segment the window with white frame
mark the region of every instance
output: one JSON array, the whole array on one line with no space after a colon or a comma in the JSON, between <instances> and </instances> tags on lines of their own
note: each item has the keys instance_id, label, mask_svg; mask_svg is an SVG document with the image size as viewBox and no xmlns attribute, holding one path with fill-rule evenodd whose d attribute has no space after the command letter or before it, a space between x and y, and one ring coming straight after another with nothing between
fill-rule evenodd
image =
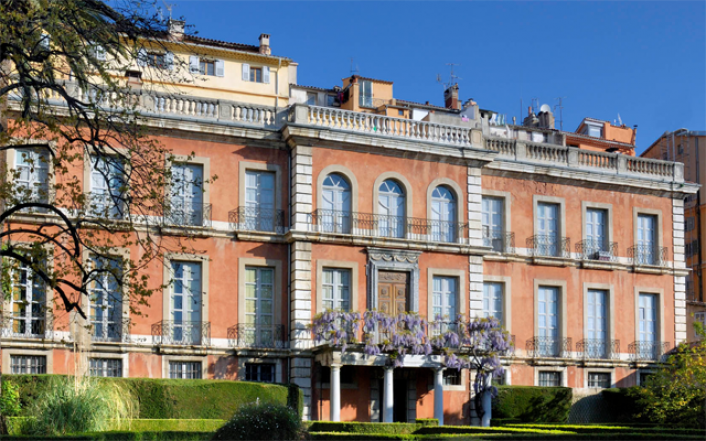
<instances>
[{"instance_id":1,"label":"window with white frame","mask_svg":"<svg viewBox=\"0 0 706 441\"><path fill-rule=\"evenodd\" d=\"M169 378L174 379L202 379L202 363L199 361L169 361Z\"/></svg>"},{"instance_id":2,"label":"window with white frame","mask_svg":"<svg viewBox=\"0 0 706 441\"><path fill-rule=\"evenodd\" d=\"M593 208L586 208L586 223L585 227L586 231L585 253L592 259L600 259L600 252L605 252L609 251L608 236L608 210Z\"/></svg>"},{"instance_id":3,"label":"window with white frame","mask_svg":"<svg viewBox=\"0 0 706 441\"><path fill-rule=\"evenodd\" d=\"M90 358L89 375L93 377L123 377L123 368L122 359L116 358Z\"/></svg>"},{"instance_id":4,"label":"window with white frame","mask_svg":"<svg viewBox=\"0 0 706 441\"><path fill-rule=\"evenodd\" d=\"M255 170L247 170L245 178L245 217L246 229L250 230L265 231L274 231L276 224L275 201L275 188L276 176L274 172Z\"/></svg>"},{"instance_id":5,"label":"window with white frame","mask_svg":"<svg viewBox=\"0 0 706 441\"><path fill-rule=\"evenodd\" d=\"M405 226L406 222L405 215L405 206L406 200L405 193L401 186L394 180L389 179L382 182L379 188L378 201L378 211L379 215L378 222L378 234L384 237L393 237L400 238L405 237Z\"/></svg>"},{"instance_id":6,"label":"window with white frame","mask_svg":"<svg viewBox=\"0 0 706 441\"><path fill-rule=\"evenodd\" d=\"M307 95L306 104L312 106L316 106L317 104L317 95L319 94L315 93L307 92L306 97Z\"/></svg>"},{"instance_id":7,"label":"window with white frame","mask_svg":"<svg viewBox=\"0 0 706 441\"><path fill-rule=\"evenodd\" d=\"M11 367L11 374L46 374L46 356L22 355L11 355L10 359Z\"/></svg>"},{"instance_id":8,"label":"window with white frame","mask_svg":"<svg viewBox=\"0 0 706 441\"><path fill-rule=\"evenodd\" d=\"M484 318L492 317L500 321L501 325L503 322L503 298L504 284L497 282L484 282L483 287L483 309L482 313Z\"/></svg>"},{"instance_id":9,"label":"window with white frame","mask_svg":"<svg viewBox=\"0 0 706 441\"><path fill-rule=\"evenodd\" d=\"M462 372L457 369L448 368L443 370L443 386L462 386Z\"/></svg>"},{"instance_id":10,"label":"window with white frame","mask_svg":"<svg viewBox=\"0 0 706 441\"><path fill-rule=\"evenodd\" d=\"M604 290L590 289L587 291L586 332L586 345L585 350L591 358L606 358L608 354L608 344L607 339L608 335L607 324L607 319L608 291Z\"/></svg>"},{"instance_id":11,"label":"window with white frame","mask_svg":"<svg viewBox=\"0 0 706 441\"><path fill-rule=\"evenodd\" d=\"M657 246L658 242L658 218L656 215L644 214L637 214L637 247L634 252L635 261L639 264L652 265L659 265L661 258L658 252Z\"/></svg>"},{"instance_id":12,"label":"window with white frame","mask_svg":"<svg viewBox=\"0 0 706 441\"><path fill-rule=\"evenodd\" d=\"M273 346L274 337L274 276L274 268L264 267L246 267L245 296L245 316L246 324L255 335L256 345L261 345L266 347Z\"/></svg>"},{"instance_id":13,"label":"window with white frame","mask_svg":"<svg viewBox=\"0 0 706 441\"><path fill-rule=\"evenodd\" d=\"M537 202L537 224L534 248L537 254L543 256L558 256L561 248L559 233L559 225L560 205L555 203Z\"/></svg>"},{"instance_id":14,"label":"window with white frame","mask_svg":"<svg viewBox=\"0 0 706 441\"><path fill-rule=\"evenodd\" d=\"M171 268L172 274L170 311L172 322L171 327L172 333L168 336L174 344L190 344L197 345L202 343L202 266L200 262L179 261L171 261Z\"/></svg>"},{"instance_id":15,"label":"window with white frame","mask_svg":"<svg viewBox=\"0 0 706 441\"><path fill-rule=\"evenodd\" d=\"M322 205L319 219L322 230L326 232L351 233L351 196L352 196L350 183L341 175L337 173L332 173L327 176L324 181L322 187Z\"/></svg>"},{"instance_id":16,"label":"window with white frame","mask_svg":"<svg viewBox=\"0 0 706 441\"><path fill-rule=\"evenodd\" d=\"M611 374L607 372L588 372L588 388L610 388L611 384Z\"/></svg>"},{"instance_id":17,"label":"window with white frame","mask_svg":"<svg viewBox=\"0 0 706 441\"><path fill-rule=\"evenodd\" d=\"M204 187L203 166L198 164L173 164L171 172L171 198L169 210L167 214L170 225L204 226L204 205L203 201L204 193Z\"/></svg>"},{"instance_id":18,"label":"window with white frame","mask_svg":"<svg viewBox=\"0 0 706 441\"><path fill-rule=\"evenodd\" d=\"M373 107L373 99L372 82L367 80L360 80L359 85L359 107Z\"/></svg>"},{"instance_id":19,"label":"window with white frame","mask_svg":"<svg viewBox=\"0 0 706 441\"><path fill-rule=\"evenodd\" d=\"M547 387L557 387L561 386L562 379L561 377L562 373L555 371L539 371L538 374L538 386Z\"/></svg>"},{"instance_id":20,"label":"window with white frame","mask_svg":"<svg viewBox=\"0 0 706 441\"><path fill-rule=\"evenodd\" d=\"M12 268L11 272L12 288L12 332L14 336L24 336L29 337L43 336L45 332L46 318L46 285L40 277L33 272L30 266L24 263L18 262Z\"/></svg>"},{"instance_id":21,"label":"window with white frame","mask_svg":"<svg viewBox=\"0 0 706 441\"><path fill-rule=\"evenodd\" d=\"M49 200L48 194L49 190L48 182L49 172L49 153L44 149L36 149L22 148L16 150L15 157L15 169L17 172L15 182L17 186L16 191L18 192L17 199L21 202L47 203Z\"/></svg>"},{"instance_id":22,"label":"window with white frame","mask_svg":"<svg viewBox=\"0 0 706 441\"><path fill-rule=\"evenodd\" d=\"M661 351L658 344L658 323L657 319L658 307L657 301L658 297L656 294L640 293L639 296L638 327L638 349L638 358L651 360L656 359Z\"/></svg>"},{"instance_id":23,"label":"window with white frame","mask_svg":"<svg viewBox=\"0 0 706 441\"><path fill-rule=\"evenodd\" d=\"M248 64L242 64L242 80L249 82L265 83L266 84L270 83L270 69L268 66L256 67L251 66Z\"/></svg>"},{"instance_id":24,"label":"window with white frame","mask_svg":"<svg viewBox=\"0 0 706 441\"><path fill-rule=\"evenodd\" d=\"M211 76L224 77L224 60L206 58L192 55L189 59L190 67L190 73L195 74L199 74L207 76Z\"/></svg>"},{"instance_id":25,"label":"window with white frame","mask_svg":"<svg viewBox=\"0 0 706 441\"><path fill-rule=\"evenodd\" d=\"M457 321L458 307L458 291L459 281L457 277L443 276L433 276L433 315L432 320L441 322L437 332L444 333L450 329L455 329L455 322Z\"/></svg>"},{"instance_id":26,"label":"window with white frame","mask_svg":"<svg viewBox=\"0 0 706 441\"><path fill-rule=\"evenodd\" d=\"M451 190L446 186L441 185L435 188L432 194L431 205L432 224L431 227L432 240L439 242L455 242L457 237L457 207L456 198Z\"/></svg>"},{"instance_id":27,"label":"window with white frame","mask_svg":"<svg viewBox=\"0 0 706 441\"><path fill-rule=\"evenodd\" d=\"M483 245L492 247L495 252L505 252L504 235L504 199L499 197L492 197L484 196L482 199L482 215Z\"/></svg>"},{"instance_id":28,"label":"window with white frame","mask_svg":"<svg viewBox=\"0 0 706 441\"><path fill-rule=\"evenodd\" d=\"M560 346L559 337L559 300L560 296L558 287L540 286L538 290L537 320L538 332L537 350L541 356L547 356L551 357L559 355Z\"/></svg>"},{"instance_id":29,"label":"window with white frame","mask_svg":"<svg viewBox=\"0 0 706 441\"><path fill-rule=\"evenodd\" d=\"M324 268L322 272L322 283L323 297L322 304L324 309L333 309L347 311L351 311L351 271L347 269L335 268Z\"/></svg>"},{"instance_id":30,"label":"window with white frame","mask_svg":"<svg viewBox=\"0 0 706 441\"><path fill-rule=\"evenodd\" d=\"M123 311L122 266L121 261L117 258L113 259L105 258L91 258L90 265L92 273L92 280L89 286L90 318L90 323L92 327L92 338L96 341L120 341L123 333L122 315Z\"/></svg>"},{"instance_id":31,"label":"window with white frame","mask_svg":"<svg viewBox=\"0 0 706 441\"><path fill-rule=\"evenodd\" d=\"M246 381L274 383L275 379L276 365L271 363L246 363Z\"/></svg>"},{"instance_id":32,"label":"window with white frame","mask_svg":"<svg viewBox=\"0 0 706 441\"><path fill-rule=\"evenodd\" d=\"M93 155L90 157L91 169L91 183L89 203L89 211L92 215L109 217L114 218L120 218L124 217L125 203L127 188L126 177L123 163L119 158L107 156L99 156Z\"/></svg>"}]
</instances>

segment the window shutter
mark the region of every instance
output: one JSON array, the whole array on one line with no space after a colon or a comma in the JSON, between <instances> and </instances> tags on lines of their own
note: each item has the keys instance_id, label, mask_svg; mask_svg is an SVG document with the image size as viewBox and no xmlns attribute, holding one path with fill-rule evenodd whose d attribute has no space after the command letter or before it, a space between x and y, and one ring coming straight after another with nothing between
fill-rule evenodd
<instances>
[{"instance_id":1,"label":"window shutter","mask_svg":"<svg viewBox=\"0 0 706 441\"><path fill-rule=\"evenodd\" d=\"M220 77L224 77L224 60L215 60L215 72L216 76Z\"/></svg>"},{"instance_id":2,"label":"window shutter","mask_svg":"<svg viewBox=\"0 0 706 441\"><path fill-rule=\"evenodd\" d=\"M192 56L194 55L190 56L190 73L193 73L198 74L200 71L200 58L197 56Z\"/></svg>"},{"instance_id":3,"label":"window shutter","mask_svg":"<svg viewBox=\"0 0 706 441\"><path fill-rule=\"evenodd\" d=\"M148 56L147 55L147 51L143 48L138 51L137 62L138 66L139 66L143 67L147 65L147 60Z\"/></svg>"},{"instance_id":4,"label":"window shutter","mask_svg":"<svg viewBox=\"0 0 706 441\"><path fill-rule=\"evenodd\" d=\"M270 82L270 70L268 66L263 66L263 83L269 84Z\"/></svg>"},{"instance_id":5,"label":"window shutter","mask_svg":"<svg viewBox=\"0 0 706 441\"><path fill-rule=\"evenodd\" d=\"M242 80L245 81L249 81L250 79L250 68L249 64L245 64L245 62L242 66Z\"/></svg>"},{"instance_id":6,"label":"window shutter","mask_svg":"<svg viewBox=\"0 0 706 441\"><path fill-rule=\"evenodd\" d=\"M168 70L173 70L174 58L174 54L171 52L166 52L164 55L164 59L165 65Z\"/></svg>"}]
</instances>

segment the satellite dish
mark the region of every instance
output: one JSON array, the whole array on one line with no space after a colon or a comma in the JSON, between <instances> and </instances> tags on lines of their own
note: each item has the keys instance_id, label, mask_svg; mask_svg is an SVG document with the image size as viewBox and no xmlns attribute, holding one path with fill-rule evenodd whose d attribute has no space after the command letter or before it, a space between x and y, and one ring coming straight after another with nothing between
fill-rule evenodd
<instances>
[{"instance_id":1,"label":"satellite dish","mask_svg":"<svg viewBox=\"0 0 706 441\"><path fill-rule=\"evenodd\" d=\"M543 104L540 108L540 113L544 112L546 113L550 113L551 111L551 107L547 104Z\"/></svg>"}]
</instances>

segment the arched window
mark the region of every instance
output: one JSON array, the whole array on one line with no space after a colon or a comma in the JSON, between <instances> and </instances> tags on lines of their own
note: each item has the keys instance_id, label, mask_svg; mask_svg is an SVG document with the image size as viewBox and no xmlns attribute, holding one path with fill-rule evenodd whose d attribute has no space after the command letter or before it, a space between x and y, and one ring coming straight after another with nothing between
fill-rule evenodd
<instances>
[{"instance_id":1,"label":"arched window","mask_svg":"<svg viewBox=\"0 0 706 441\"><path fill-rule=\"evenodd\" d=\"M378 233L384 237L405 237L405 194L402 188L397 182L387 179L379 186L378 206L379 204L378 217Z\"/></svg>"},{"instance_id":2,"label":"arched window","mask_svg":"<svg viewBox=\"0 0 706 441\"><path fill-rule=\"evenodd\" d=\"M458 225L457 222L457 206L456 199L453 192L447 186L438 186L433 190L431 204L432 204L431 211L432 216L431 223L431 228L432 240L442 242L456 242Z\"/></svg>"},{"instance_id":3,"label":"arched window","mask_svg":"<svg viewBox=\"0 0 706 441\"><path fill-rule=\"evenodd\" d=\"M322 205L320 215L321 227L323 231L327 232L350 233L351 227L351 187L348 181L341 174L333 173L327 176L324 181L322 187Z\"/></svg>"}]
</instances>

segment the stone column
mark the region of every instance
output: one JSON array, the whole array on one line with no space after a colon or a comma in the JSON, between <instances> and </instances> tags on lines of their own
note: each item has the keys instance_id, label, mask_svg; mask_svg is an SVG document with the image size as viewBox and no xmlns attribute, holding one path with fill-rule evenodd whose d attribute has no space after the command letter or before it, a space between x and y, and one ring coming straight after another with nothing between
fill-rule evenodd
<instances>
[{"instance_id":1,"label":"stone column","mask_svg":"<svg viewBox=\"0 0 706 441\"><path fill-rule=\"evenodd\" d=\"M386 366L384 369L384 395L383 418L383 422L388 423L393 422L393 407L394 403L393 380L393 376L394 368L390 366Z\"/></svg>"},{"instance_id":2,"label":"stone column","mask_svg":"<svg viewBox=\"0 0 706 441\"><path fill-rule=\"evenodd\" d=\"M340 396L341 392L340 383L340 375L341 365L331 365L330 370L330 420L334 422L340 422L340 413L341 405Z\"/></svg>"},{"instance_id":3,"label":"stone column","mask_svg":"<svg viewBox=\"0 0 706 441\"><path fill-rule=\"evenodd\" d=\"M488 375L485 379L485 390L482 397L482 405L483 415L481 423L481 427L490 427L490 425L492 414L492 397L490 389L492 385L492 375Z\"/></svg>"},{"instance_id":4,"label":"stone column","mask_svg":"<svg viewBox=\"0 0 706 441\"><path fill-rule=\"evenodd\" d=\"M443 393L443 376L444 368L436 368L434 371L434 417L439 421L439 425L442 426L444 425L444 416Z\"/></svg>"}]
</instances>

